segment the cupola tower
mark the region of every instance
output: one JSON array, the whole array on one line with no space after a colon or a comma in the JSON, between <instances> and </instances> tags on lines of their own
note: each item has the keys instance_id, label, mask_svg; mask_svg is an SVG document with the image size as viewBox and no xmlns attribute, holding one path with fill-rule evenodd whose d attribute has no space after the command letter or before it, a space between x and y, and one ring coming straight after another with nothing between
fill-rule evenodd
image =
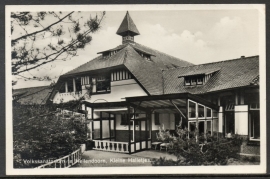
<instances>
[{"instance_id":1,"label":"cupola tower","mask_svg":"<svg viewBox=\"0 0 270 179\"><path fill-rule=\"evenodd\" d=\"M122 44L129 43L129 42L133 43L134 41L134 36L139 35L140 35L140 34L136 26L130 16L128 10L121 24L116 33L117 34L121 36L122 36Z\"/></svg>"}]
</instances>

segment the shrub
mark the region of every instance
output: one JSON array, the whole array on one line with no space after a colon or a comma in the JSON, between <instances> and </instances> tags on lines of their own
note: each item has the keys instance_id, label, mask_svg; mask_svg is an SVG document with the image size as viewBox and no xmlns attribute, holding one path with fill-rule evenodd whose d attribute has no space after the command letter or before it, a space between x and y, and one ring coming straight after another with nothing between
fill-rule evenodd
<instances>
[{"instance_id":1,"label":"shrub","mask_svg":"<svg viewBox=\"0 0 270 179\"><path fill-rule=\"evenodd\" d=\"M186 128L182 129L180 124L176 132L178 136L173 136L163 129L160 129L158 139L163 142L168 142L170 143L168 151L173 154L177 157L176 165L226 165L229 158L237 158L240 156L238 155L240 148L241 143L242 145L242 139L238 136L234 136L230 139L216 137L205 134L199 135L197 128L194 133L189 132ZM167 159L161 158L151 164L156 165L162 165L166 164L170 165L173 163L165 160ZM193 137L188 138L192 135Z\"/></svg>"},{"instance_id":2,"label":"shrub","mask_svg":"<svg viewBox=\"0 0 270 179\"><path fill-rule=\"evenodd\" d=\"M54 111L52 111L52 107L43 106L35 105L23 106L17 104L13 106L13 144L14 164L14 168L32 168L38 166L42 164L27 163L23 161L28 160L54 160L69 154L78 148L80 144L85 142L86 138L86 131L83 122L72 117L68 119L64 118L60 115Z\"/></svg>"}]
</instances>

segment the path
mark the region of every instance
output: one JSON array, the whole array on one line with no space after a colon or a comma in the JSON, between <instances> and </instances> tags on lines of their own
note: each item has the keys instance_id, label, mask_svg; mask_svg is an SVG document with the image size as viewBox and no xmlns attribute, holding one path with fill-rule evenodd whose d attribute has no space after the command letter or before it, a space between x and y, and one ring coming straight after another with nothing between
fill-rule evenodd
<instances>
[{"instance_id":1,"label":"path","mask_svg":"<svg viewBox=\"0 0 270 179\"><path fill-rule=\"evenodd\" d=\"M86 151L83 153L81 162L73 166L74 167L110 167L131 166L152 166L151 163L151 159L155 158L166 157L167 159L171 159L176 160L176 157L165 152L154 151L150 150L140 152L132 154L128 154L118 153L108 152L93 150L88 150L90 151Z\"/></svg>"}]
</instances>

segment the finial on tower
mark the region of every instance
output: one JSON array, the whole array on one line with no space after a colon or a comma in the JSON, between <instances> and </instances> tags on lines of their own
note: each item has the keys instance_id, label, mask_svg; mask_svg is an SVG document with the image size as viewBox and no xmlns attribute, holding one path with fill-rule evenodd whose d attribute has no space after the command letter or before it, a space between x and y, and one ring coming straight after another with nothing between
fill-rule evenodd
<instances>
[{"instance_id":1,"label":"finial on tower","mask_svg":"<svg viewBox=\"0 0 270 179\"><path fill-rule=\"evenodd\" d=\"M135 24L131 18L128 11L127 12L121 24L116 33L117 34L121 36L122 36L122 42L123 44L129 42L134 42L134 36L139 35L140 35L140 34Z\"/></svg>"}]
</instances>

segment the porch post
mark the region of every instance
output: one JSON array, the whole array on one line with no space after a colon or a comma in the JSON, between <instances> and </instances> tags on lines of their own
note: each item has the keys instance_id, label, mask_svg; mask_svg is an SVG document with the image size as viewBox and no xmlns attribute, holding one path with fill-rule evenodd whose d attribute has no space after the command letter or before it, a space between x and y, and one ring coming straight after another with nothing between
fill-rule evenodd
<instances>
[{"instance_id":1,"label":"porch post","mask_svg":"<svg viewBox=\"0 0 270 179\"><path fill-rule=\"evenodd\" d=\"M188 109L189 111L188 101L188 97L186 97L186 115L187 125L187 129L189 125L189 119L188 121L189 117L189 113Z\"/></svg>"},{"instance_id":2,"label":"porch post","mask_svg":"<svg viewBox=\"0 0 270 179\"><path fill-rule=\"evenodd\" d=\"M92 125L92 129L91 133L92 139L93 140L95 136L94 135L94 120L93 116L94 110L92 106L91 109L91 113Z\"/></svg>"},{"instance_id":3,"label":"porch post","mask_svg":"<svg viewBox=\"0 0 270 179\"><path fill-rule=\"evenodd\" d=\"M109 112L109 132L110 142L111 140L111 116Z\"/></svg>"},{"instance_id":4,"label":"porch post","mask_svg":"<svg viewBox=\"0 0 270 179\"><path fill-rule=\"evenodd\" d=\"M76 87L75 78L73 78L73 92L76 92Z\"/></svg>"},{"instance_id":5,"label":"porch post","mask_svg":"<svg viewBox=\"0 0 270 179\"><path fill-rule=\"evenodd\" d=\"M102 132L102 112L100 112L100 139L102 140L103 139L102 134L103 130Z\"/></svg>"},{"instance_id":6,"label":"porch post","mask_svg":"<svg viewBox=\"0 0 270 179\"><path fill-rule=\"evenodd\" d=\"M130 105L128 104L127 108L128 106L128 116L127 114L128 118L128 128L129 136L129 140L128 144L130 145L128 145L129 155L131 152L131 144L130 140L131 142L131 137L130 124Z\"/></svg>"}]
</instances>

